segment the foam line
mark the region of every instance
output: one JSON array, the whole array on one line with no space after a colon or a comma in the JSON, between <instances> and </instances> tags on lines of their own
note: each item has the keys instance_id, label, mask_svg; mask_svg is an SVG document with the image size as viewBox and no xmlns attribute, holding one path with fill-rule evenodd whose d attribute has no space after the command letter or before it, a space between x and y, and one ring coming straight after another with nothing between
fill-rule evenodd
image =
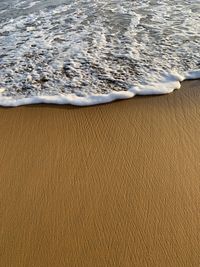
<instances>
[{"instance_id":1,"label":"foam line","mask_svg":"<svg viewBox=\"0 0 200 267\"><path fill-rule=\"evenodd\" d=\"M112 102L116 100L133 98L136 95L155 95L171 93L176 89L180 89L181 85L180 81L181 82L187 79L196 79L200 78L200 69L195 71L191 71L186 73L184 77L176 75L169 75L168 80L166 76L163 82L158 83L155 87L151 86L141 86L141 88L133 87L128 91L113 92L109 94L92 94L85 97L80 97L74 94L70 94L66 95L62 94L54 96L34 96L30 98L26 98L14 99L10 97L6 97L0 96L0 105L6 107L14 107L24 105L44 103L53 104L60 104L58 105L68 104L76 106L88 106L106 103ZM177 77L177 80L174 78ZM179 76L179 81L178 79Z\"/></svg>"}]
</instances>

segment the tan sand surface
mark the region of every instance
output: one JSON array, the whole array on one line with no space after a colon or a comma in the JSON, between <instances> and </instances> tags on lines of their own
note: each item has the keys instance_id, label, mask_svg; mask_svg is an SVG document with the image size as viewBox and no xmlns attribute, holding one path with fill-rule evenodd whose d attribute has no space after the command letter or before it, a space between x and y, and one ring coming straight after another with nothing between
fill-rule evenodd
<instances>
[{"instance_id":1,"label":"tan sand surface","mask_svg":"<svg viewBox=\"0 0 200 267\"><path fill-rule=\"evenodd\" d=\"M83 108L67 106L39 105L14 108L0 108L0 267L72 267L76 266L97 267L115 266L126 267L171 267L200 267L200 81L183 82L182 89L168 95L160 96L138 97L105 105Z\"/></svg>"}]
</instances>

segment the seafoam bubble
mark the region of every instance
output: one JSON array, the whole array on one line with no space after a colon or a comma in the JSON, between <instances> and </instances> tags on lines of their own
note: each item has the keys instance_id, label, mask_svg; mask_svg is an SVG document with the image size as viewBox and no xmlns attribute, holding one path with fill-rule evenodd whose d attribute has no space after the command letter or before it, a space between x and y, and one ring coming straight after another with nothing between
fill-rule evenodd
<instances>
[{"instance_id":1,"label":"seafoam bubble","mask_svg":"<svg viewBox=\"0 0 200 267\"><path fill-rule=\"evenodd\" d=\"M98 103L102 101L108 102L120 97L125 98L140 94L168 93L180 87L180 82L185 78L199 77L199 65L200 60L199 49L200 30L198 26L200 21L199 6L192 1L172 1L168 0L160 1L132 1L128 0L122 1L87 1L79 0L51 6L51 1L45 1L45 6L42 5L43 1L35 2L34 7L41 4L41 9L20 15L0 22L0 77L1 87L6 89L1 93L0 104L4 105L11 104L15 105L32 101L54 101L64 103L80 104L84 105ZM16 7L31 8L31 2L27 0L22 2L18 1Z\"/></svg>"}]
</instances>

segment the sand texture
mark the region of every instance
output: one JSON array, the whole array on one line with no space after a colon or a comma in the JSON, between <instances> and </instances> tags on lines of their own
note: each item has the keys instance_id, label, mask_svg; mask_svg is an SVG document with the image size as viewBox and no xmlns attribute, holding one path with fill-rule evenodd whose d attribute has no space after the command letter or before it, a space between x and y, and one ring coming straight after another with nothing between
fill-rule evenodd
<instances>
[{"instance_id":1,"label":"sand texture","mask_svg":"<svg viewBox=\"0 0 200 267\"><path fill-rule=\"evenodd\" d=\"M67 106L39 105L14 108L0 108L0 266L5 267L91 267L119 266L124 267L200 267L200 81L189 81L183 83L182 89L168 95L160 96L138 97L105 105L82 108Z\"/></svg>"}]
</instances>

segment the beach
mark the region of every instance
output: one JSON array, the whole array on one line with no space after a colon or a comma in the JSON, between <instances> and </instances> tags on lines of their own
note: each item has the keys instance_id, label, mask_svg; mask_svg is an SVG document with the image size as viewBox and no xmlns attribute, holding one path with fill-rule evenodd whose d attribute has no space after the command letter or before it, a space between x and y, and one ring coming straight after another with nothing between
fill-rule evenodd
<instances>
[{"instance_id":1,"label":"beach","mask_svg":"<svg viewBox=\"0 0 200 267\"><path fill-rule=\"evenodd\" d=\"M82 108L64 105L32 105L15 108L0 108L0 257L0 266L8 267L86 266L100 266L146 267L185 266L200 267L200 145L200 80L183 82L181 89L167 95L153 96L138 96L129 100L117 101L113 103Z\"/></svg>"}]
</instances>

